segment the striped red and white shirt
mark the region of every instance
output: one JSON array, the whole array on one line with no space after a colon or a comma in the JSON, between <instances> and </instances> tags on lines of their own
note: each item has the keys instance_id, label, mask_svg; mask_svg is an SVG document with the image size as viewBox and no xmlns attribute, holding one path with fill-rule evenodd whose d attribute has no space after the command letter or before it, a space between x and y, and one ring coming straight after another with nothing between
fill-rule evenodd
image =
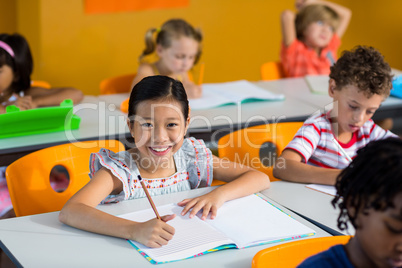
<instances>
[{"instance_id":1,"label":"striped red and white shirt","mask_svg":"<svg viewBox=\"0 0 402 268\"><path fill-rule=\"evenodd\" d=\"M305 121L303 125L298 131L293 139L287 146L285 149L290 149L295 151L302 155L304 162L311 165L327 168L332 168L343 169L349 165L349 161L347 159L333 141L334 137L352 160L356 156L357 150L365 146L371 141L384 139L390 137L396 137L396 135L389 131L385 130L378 126L370 119L357 131L353 133L352 139L346 144L341 142L336 139L332 131L330 117L329 118L330 110L328 113L324 114L313 115Z\"/></svg>"}]
</instances>

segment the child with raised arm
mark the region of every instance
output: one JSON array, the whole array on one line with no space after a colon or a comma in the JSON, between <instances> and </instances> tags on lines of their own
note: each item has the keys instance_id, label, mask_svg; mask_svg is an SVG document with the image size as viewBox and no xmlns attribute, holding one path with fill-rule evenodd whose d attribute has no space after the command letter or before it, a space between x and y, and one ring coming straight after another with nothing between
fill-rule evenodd
<instances>
[{"instance_id":1,"label":"child with raised arm","mask_svg":"<svg viewBox=\"0 0 402 268\"><path fill-rule=\"evenodd\" d=\"M163 75L171 77L182 82L187 94L188 98L199 98L202 94L202 90L201 86L194 83L189 77L188 73L191 69L198 61L201 55L201 48L202 36L200 31L194 28L184 20L180 19L171 19L166 22L159 28L152 28L147 31L145 37L145 41L146 47L139 58L141 63L138 69L130 89L143 78L147 76L158 75ZM154 63L142 62L143 58L155 51L159 59Z\"/></svg>"},{"instance_id":2,"label":"child with raised arm","mask_svg":"<svg viewBox=\"0 0 402 268\"><path fill-rule=\"evenodd\" d=\"M348 267L353 268L390 267L402 267L402 185L401 181L402 175L402 140L395 138L389 138L384 140L374 141L358 151L358 155L348 167L342 171L336 182L337 195L332 202L334 206L338 205L340 212L338 220L338 227L345 231L349 220L355 229L355 234L346 245L336 245L327 250L305 260L297 267Z\"/></svg>"},{"instance_id":3,"label":"child with raised arm","mask_svg":"<svg viewBox=\"0 0 402 268\"><path fill-rule=\"evenodd\" d=\"M166 223L176 215L164 215L161 220L153 219L143 223L131 221L116 217L100 211L95 208L100 202L107 203L138 198L144 198L145 194L137 177L139 174L144 179L147 188L151 195L159 195L209 186L214 178L224 181L230 182L205 195L191 199L184 200L178 203L183 208L182 215L189 213L190 218L194 217L198 211L202 211L202 219L206 219L211 212L211 219L216 217L218 208L226 201L248 195L260 191L269 187L269 178L264 174L251 168L222 160L212 155L211 151L206 147L203 141L192 138L184 138L189 125L189 107L186 93L181 82L166 76L151 76L145 78L135 85L130 96L128 125L135 142L135 148L122 152L116 153L103 149L98 153L92 155L90 161L90 182L72 197L65 205L59 215L60 221L71 226L93 232L137 241L149 247L159 247L167 244L174 234L174 228Z\"/></svg>"},{"instance_id":4,"label":"child with raised arm","mask_svg":"<svg viewBox=\"0 0 402 268\"><path fill-rule=\"evenodd\" d=\"M26 110L46 106L58 106L64 99L72 99L74 104L79 103L83 98L83 92L74 88L53 88L49 89L45 88L31 86L31 76L33 69L33 61L30 49L28 43L24 37L18 34L0 34L0 114L5 112L8 105L15 105L22 110Z\"/></svg>"},{"instance_id":5,"label":"child with raised arm","mask_svg":"<svg viewBox=\"0 0 402 268\"><path fill-rule=\"evenodd\" d=\"M333 99L333 109L325 113L315 114L306 120L293 139L284 150L275 165L274 170L274 176L284 180L307 183L316 183L334 185L335 181L341 170L349 165L348 157L352 159L356 156L356 151L365 146L371 141L382 139L395 135L389 131L382 129L373 122L371 118L384 100L389 96L392 85L391 69L382 56L377 50L371 47L358 46L351 51L344 51L341 57L331 69L328 93ZM348 155L344 155L343 150Z\"/></svg>"},{"instance_id":6,"label":"child with raised arm","mask_svg":"<svg viewBox=\"0 0 402 268\"><path fill-rule=\"evenodd\" d=\"M281 15L282 40L281 51L281 62L285 72L288 77L298 77L307 75L322 74L329 74L331 65L337 60L337 51L341 43L340 39L346 30L348 26L351 16L351 11L347 8L331 2L316 0L296 0L296 8L300 11L296 14L290 10L285 10Z\"/></svg>"}]
</instances>

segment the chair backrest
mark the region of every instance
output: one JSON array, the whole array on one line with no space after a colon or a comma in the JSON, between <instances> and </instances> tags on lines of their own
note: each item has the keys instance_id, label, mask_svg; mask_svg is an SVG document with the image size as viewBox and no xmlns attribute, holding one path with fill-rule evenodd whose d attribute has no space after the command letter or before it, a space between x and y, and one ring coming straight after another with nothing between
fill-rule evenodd
<instances>
[{"instance_id":1,"label":"chair backrest","mask_svg":"<svg viewBox=\"0 0 402 268\"><path fill-rule=\"evenodd\" d=\"M264 249L260 251L253 257L252 264L252 268L273 267L295 267L307 258L318 253L326 250L332 246L339 244L346 244L352 236L331 236L329 237L325 237L305 239L282 244L272 247Z\"/></svg>"},{"instance_id":2,"label":"chair backrest","mask_svg":"<svg viewBox=\"0 0 402 268\"><path fill-rule=\"evenodd\" d=\"M31 83L31 87L39 87L49 89L51 88L51 86L48 82L39 80L32 80Z\"/></svg>"},{"instance_id":3,"label":"chair backrest","mask_svg":"<svg viewBox=\"0 0 402 268\"><path fill-rule=\"evenodd\" d=\"M264 80L275 80L280 79L286 77L285 73L282 66L281 62L277 62L271 61L273 62L267 62L261 65L261 79Z\"/></svg>"},{"instance_id":4,"label":"chair backrest","mask_svg":"<svg viewBox=\"0 0 402 268\"><path fill-rule=\"evenodd\" d=\"M100 148L106 148L116 152L124 150L124 146L120 141L112 140L98 140L96 141L88 141L64 144L51 147L36 151L20 158L7 167L6 172L6 178L11 200L15 211L16 216L23 216L60 210L70 197L73 195L89 181L89 158L91 153L98 152ZM69 183L66 189L62 192L56 192L51 186L50 179L50 175L52 168L57 165L65 167L69 175Z\"/></svg>"},{"instance_id":5,"label":"chair backrest","mask_svg":"<svg viewBox=\"0 0 402 268\"><path fill-rule=\"evenodd\" d=\"M123 75L108 78L101 81L99 86L100 88L100 93L101 95L110 94L127 93L131 91L131 85L136 73L131 74Z\"/></svg>"},{"instance_id":6,"label":"chair backrest","mask_svg":"<svg viewBox=\"0 0 402 268\"><path fill-rule=\"evenodd\" d=\"M220 158L225 158L231 161L248 165L267 174L271 181L276 180L279 180L273 177L273 166L276 159L281 153L286 146L293 138L297 131L303 124L302 122L286 122L282 123L274 123L250 127L235 131L226 135L219 139L218 144L218 153Z\"/></svg>"}]
</instances>

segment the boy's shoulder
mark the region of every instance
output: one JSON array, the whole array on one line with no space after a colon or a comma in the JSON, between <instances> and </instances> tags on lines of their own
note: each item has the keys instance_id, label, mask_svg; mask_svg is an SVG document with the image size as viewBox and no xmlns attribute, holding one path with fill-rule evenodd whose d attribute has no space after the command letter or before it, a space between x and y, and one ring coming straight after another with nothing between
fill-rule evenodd
<instances>
[{"instance_id":1,"label":"boy's shoulder","mask_svg":"<svg viewBox=\"0 0 402 268\"><path fill-rule=\"evenodd\" d=\"M330 122L328 118L328 114L326 113L322 113L319 112L315 113L305 120L304 125L309 125L314 124L318 126L319 125L325 125L330 124Z\"/></svg>"}]
</instances>

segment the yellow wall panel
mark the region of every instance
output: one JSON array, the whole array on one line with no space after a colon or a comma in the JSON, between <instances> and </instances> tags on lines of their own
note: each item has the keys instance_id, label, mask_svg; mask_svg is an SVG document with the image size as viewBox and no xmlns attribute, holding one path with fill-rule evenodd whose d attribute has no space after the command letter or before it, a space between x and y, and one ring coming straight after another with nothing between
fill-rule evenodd
<instances>
[{"instance_id":1,"label":"yellow wall panel","mask_svg":"<svg viewBox=\"0 0 402 268\"><path fill-rule=\"evenodd\" d=\"M281 37L280 24L280 12L286 8L293 9L294 0L277 1L273 0L191 0L189 7L163 10L150 10L101 14L84 14L84 0L17 0L16 25L18 31L27 37L33 50L35 65L34 78L48 81L54 86L74 86L82 90L87 94L98 94L99 81L107 77L135 72L138 65L137 59L144 47L144 34L148 28L160 26L166 20L177 17L184 18L193 25L201 28L204 34L203 51L201 62L205 63L204 82L219 82L242 79L253 81L260 79L259 68L263 62L278 60ZM333 0L352 9L353 13L350 26L342 40L341 50L349 49L358 44L371 45L378 48L394 68L402 69L402 52L399 48L402 40L402 17L399 13L402 8L402 1L398 0L379 1L375 0ZM7 11L0 9L0 18Z\"/></svg>"},{"instance_id":2,"label":"yellow wall panel","mask_svg":"<svg viewBox=\"0 0 402 268\"><path fill-rule=\"evenodd\" d=\"M15 0L1 0L0 3L0 33L13 33L17 31L17 17L16 4Z\"/></svg>"}]
</instances>

